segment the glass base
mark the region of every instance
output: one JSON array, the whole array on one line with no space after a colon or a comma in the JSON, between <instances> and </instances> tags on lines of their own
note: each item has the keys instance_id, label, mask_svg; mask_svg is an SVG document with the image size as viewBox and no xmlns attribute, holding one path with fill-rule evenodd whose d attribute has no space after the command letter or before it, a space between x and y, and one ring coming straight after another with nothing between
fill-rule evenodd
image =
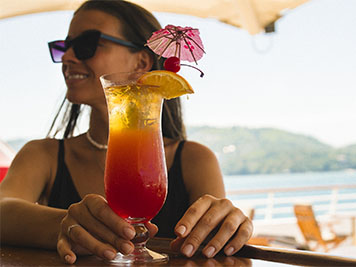
<instances>
[{"instance_id":1,"label":"glass base","mask_svg":"<svg viewBox=\"0 0 356 267\"><path fill-rule=\"evenodd\" d=\"M146 227L143 223L136 223L142 220L144 218L129 218L129 221L135 229L136 233L135 237L131 240L134 245L134 250L131 254L125 255L118 253L115 259L108 262L111 264L123 265L144 264L161 263L168 262L169 258L167 254L161 254L150 250L146 248L146 243L149 238L149 233Z\"/></svg>"},{"instance_id":2,"label":"glass base","mask_svg":"<svg viewBox=\"0 0 356 267\"><path fill-rule=\"evenodd\" d=\"M111 264L126 265L136 264L149 263L161 263L168 262L169 258L167 254L161 254L150 250L144 247L142 248L136 248L131 254L125 255L118 253L115 259L114 259L108 262Z\"/></svg>"}]
</instances>

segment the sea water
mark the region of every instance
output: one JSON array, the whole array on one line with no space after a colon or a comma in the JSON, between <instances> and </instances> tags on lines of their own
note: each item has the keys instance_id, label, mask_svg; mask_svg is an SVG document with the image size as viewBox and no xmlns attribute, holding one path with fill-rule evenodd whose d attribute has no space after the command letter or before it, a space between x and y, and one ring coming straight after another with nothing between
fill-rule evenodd
<instances>
[{"instance_id":1,"label":"sea water","mask_svg":"<svg viewBox=\"0 0 356 267\"><path fill-rule=\"evenodd\" d=\"M294 188L303 187L322 186L345 185L356 185L356 171L348 170L349 171L327 172L301 173L269 174L263 175L262 174L254 175L242 175L224 176L225 188L227 192L234 190L262 190L260 189L271 190L285 188ZM277 192L273 195L275 199L292 197L296 200L303 200L303 198L313 196L329 196L327 201L325 200L317 200L313 202L313 206L320 205L329 205L332 197L332 189L321 190L311 191L307 190L301 191ZM253 207L257 210L255 219L263 219L264 217L263 213L267 208L267 204L268 192L264 193L254 193L238 195L227 195L228 198L237 203L241 200L258 199L262 200L264 199L267 201L261 201L263 203ZM279 214L273 214L273 219L282 218L290 218L294 216L292 210L293 202L288 203L274 204L274 209L285 207L290 208L290 212ZM348 203L354 204L354 208L347 210L356 212L356 198L354 199L338 200L337 204ZM356 193L356 188L345 188L343 189L339 189L338 194L340 195L348 193ZM316 210L316 215L321 215L326 214L329 210Z\"/></svg>"},{"instance_id":2,"label":"sea water","mask_svg":"<svg viewBox=\"0 0 356 267\"><path fill-rule=\"evenodd\" d=\"M268 174L248 175L225 175L224 178L225 187L227 191L232 190L255 189L272 189L294 187L320 186L333 185L356 185L356 171L341 171L339 172L325 172L303 173Z\"/></svg>"}]
</instances>

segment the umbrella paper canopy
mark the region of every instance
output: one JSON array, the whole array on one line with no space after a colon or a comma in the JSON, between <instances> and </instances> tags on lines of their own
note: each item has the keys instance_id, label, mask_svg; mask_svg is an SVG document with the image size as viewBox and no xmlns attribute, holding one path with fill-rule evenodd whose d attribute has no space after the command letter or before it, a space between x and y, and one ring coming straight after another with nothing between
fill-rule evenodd
<instances>
[{"instance_id":1,"label":"umbrella paper canopy","mask_svg":"<svg viewBox=\"0 0 356 267\"><path fill-rule=\"evenodd\" d=\"M286 10L294 8L310 0L193 0L181 0L177 1L161 0L128 0L142 6L151 11L164 12L183 14L206 18L214 18L226 23L246 30L251 34L256 34L264 31L267 26L273 23L281 17ZM0 19L4 18L33 13L60 10L72 10L77 8L85 0L0 0Z\"/></svg>"},{"instance_id":2,"label":"umbrella paper canopy","mask_svg":"<svg viewBox=\"0 0 356 267\"><path fill-rule=\"evenodd\" d=\"M199 35L199 30L189 27L183 27L171 25L167 25L165 28L154 32L147 42L148 47L157 54L166 58L175 56L181 60L185 60L197 63L198 60L201 59L204 53L204 47L201 39Z\"/></svg>"}]
</instances>

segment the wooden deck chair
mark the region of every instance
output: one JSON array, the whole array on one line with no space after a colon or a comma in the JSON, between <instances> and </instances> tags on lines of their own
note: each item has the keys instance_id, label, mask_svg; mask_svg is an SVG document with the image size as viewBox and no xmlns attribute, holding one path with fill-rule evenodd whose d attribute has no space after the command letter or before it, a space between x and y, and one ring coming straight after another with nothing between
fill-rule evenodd
<instances>
[{"instance_id":1,"label":"wooden deck chair","mask_svg":"<svg viewBox=\"0 0 356 267\"><path fill-rule=\"evenodd\" d=\"M309 248L314 251L318 250L321 245L325 253L331 248L338 246L347 236L338 236L331 228L329 237L322 236L322 231L316 219L311 205L307 204L295 204L294 207L294 212L297 219L298 225Z\"/></svg>"},{"instance_id":2,"label":"wooden deck chair","mask_svg":"<svg viewBox=\"0 0 356 267\"><path fill-rule=\"evenodd\" d=\"M252 245L266 246L270 246L271 245L270 242L271 241L268 237L264 237L255 236L251 237L248 241L247 244Z\"/></svg>"}]
</instances>

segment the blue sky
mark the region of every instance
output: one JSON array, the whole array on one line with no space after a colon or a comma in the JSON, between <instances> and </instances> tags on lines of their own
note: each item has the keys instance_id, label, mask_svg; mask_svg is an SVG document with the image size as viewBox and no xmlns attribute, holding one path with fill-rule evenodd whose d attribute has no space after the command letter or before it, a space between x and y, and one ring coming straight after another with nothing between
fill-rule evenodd
<instances>
[{"instance_id":1,"label":"blue sky","mask_svg":"<svg viewBox=\"0 0 356 267\"><path fill-rule=\"evenodd\" d=\"M276 23L276 33L268 36L264 35L251 36L245 31L213 20L173 14L155 13L162 25L171 24L196 27L200 29L203 42L207 53L199 63L199 67L206 73L204 78L199 78L199 73L187 67L181 73L192 85L196 93L184 99L184 110L186 125L199 125L261 127L274 127L315 137L322 141L335 146L342 146L356 142L356 0L312 0L289 12ZM65 38L72 12L51 12L17 17L0 21L0 139L7 140L18 138L41 138L45 136L65 92L65 86L60 69L60 64L52 64L48 53L47 42L52 40Z\"/></svg>"}]
</instances>

